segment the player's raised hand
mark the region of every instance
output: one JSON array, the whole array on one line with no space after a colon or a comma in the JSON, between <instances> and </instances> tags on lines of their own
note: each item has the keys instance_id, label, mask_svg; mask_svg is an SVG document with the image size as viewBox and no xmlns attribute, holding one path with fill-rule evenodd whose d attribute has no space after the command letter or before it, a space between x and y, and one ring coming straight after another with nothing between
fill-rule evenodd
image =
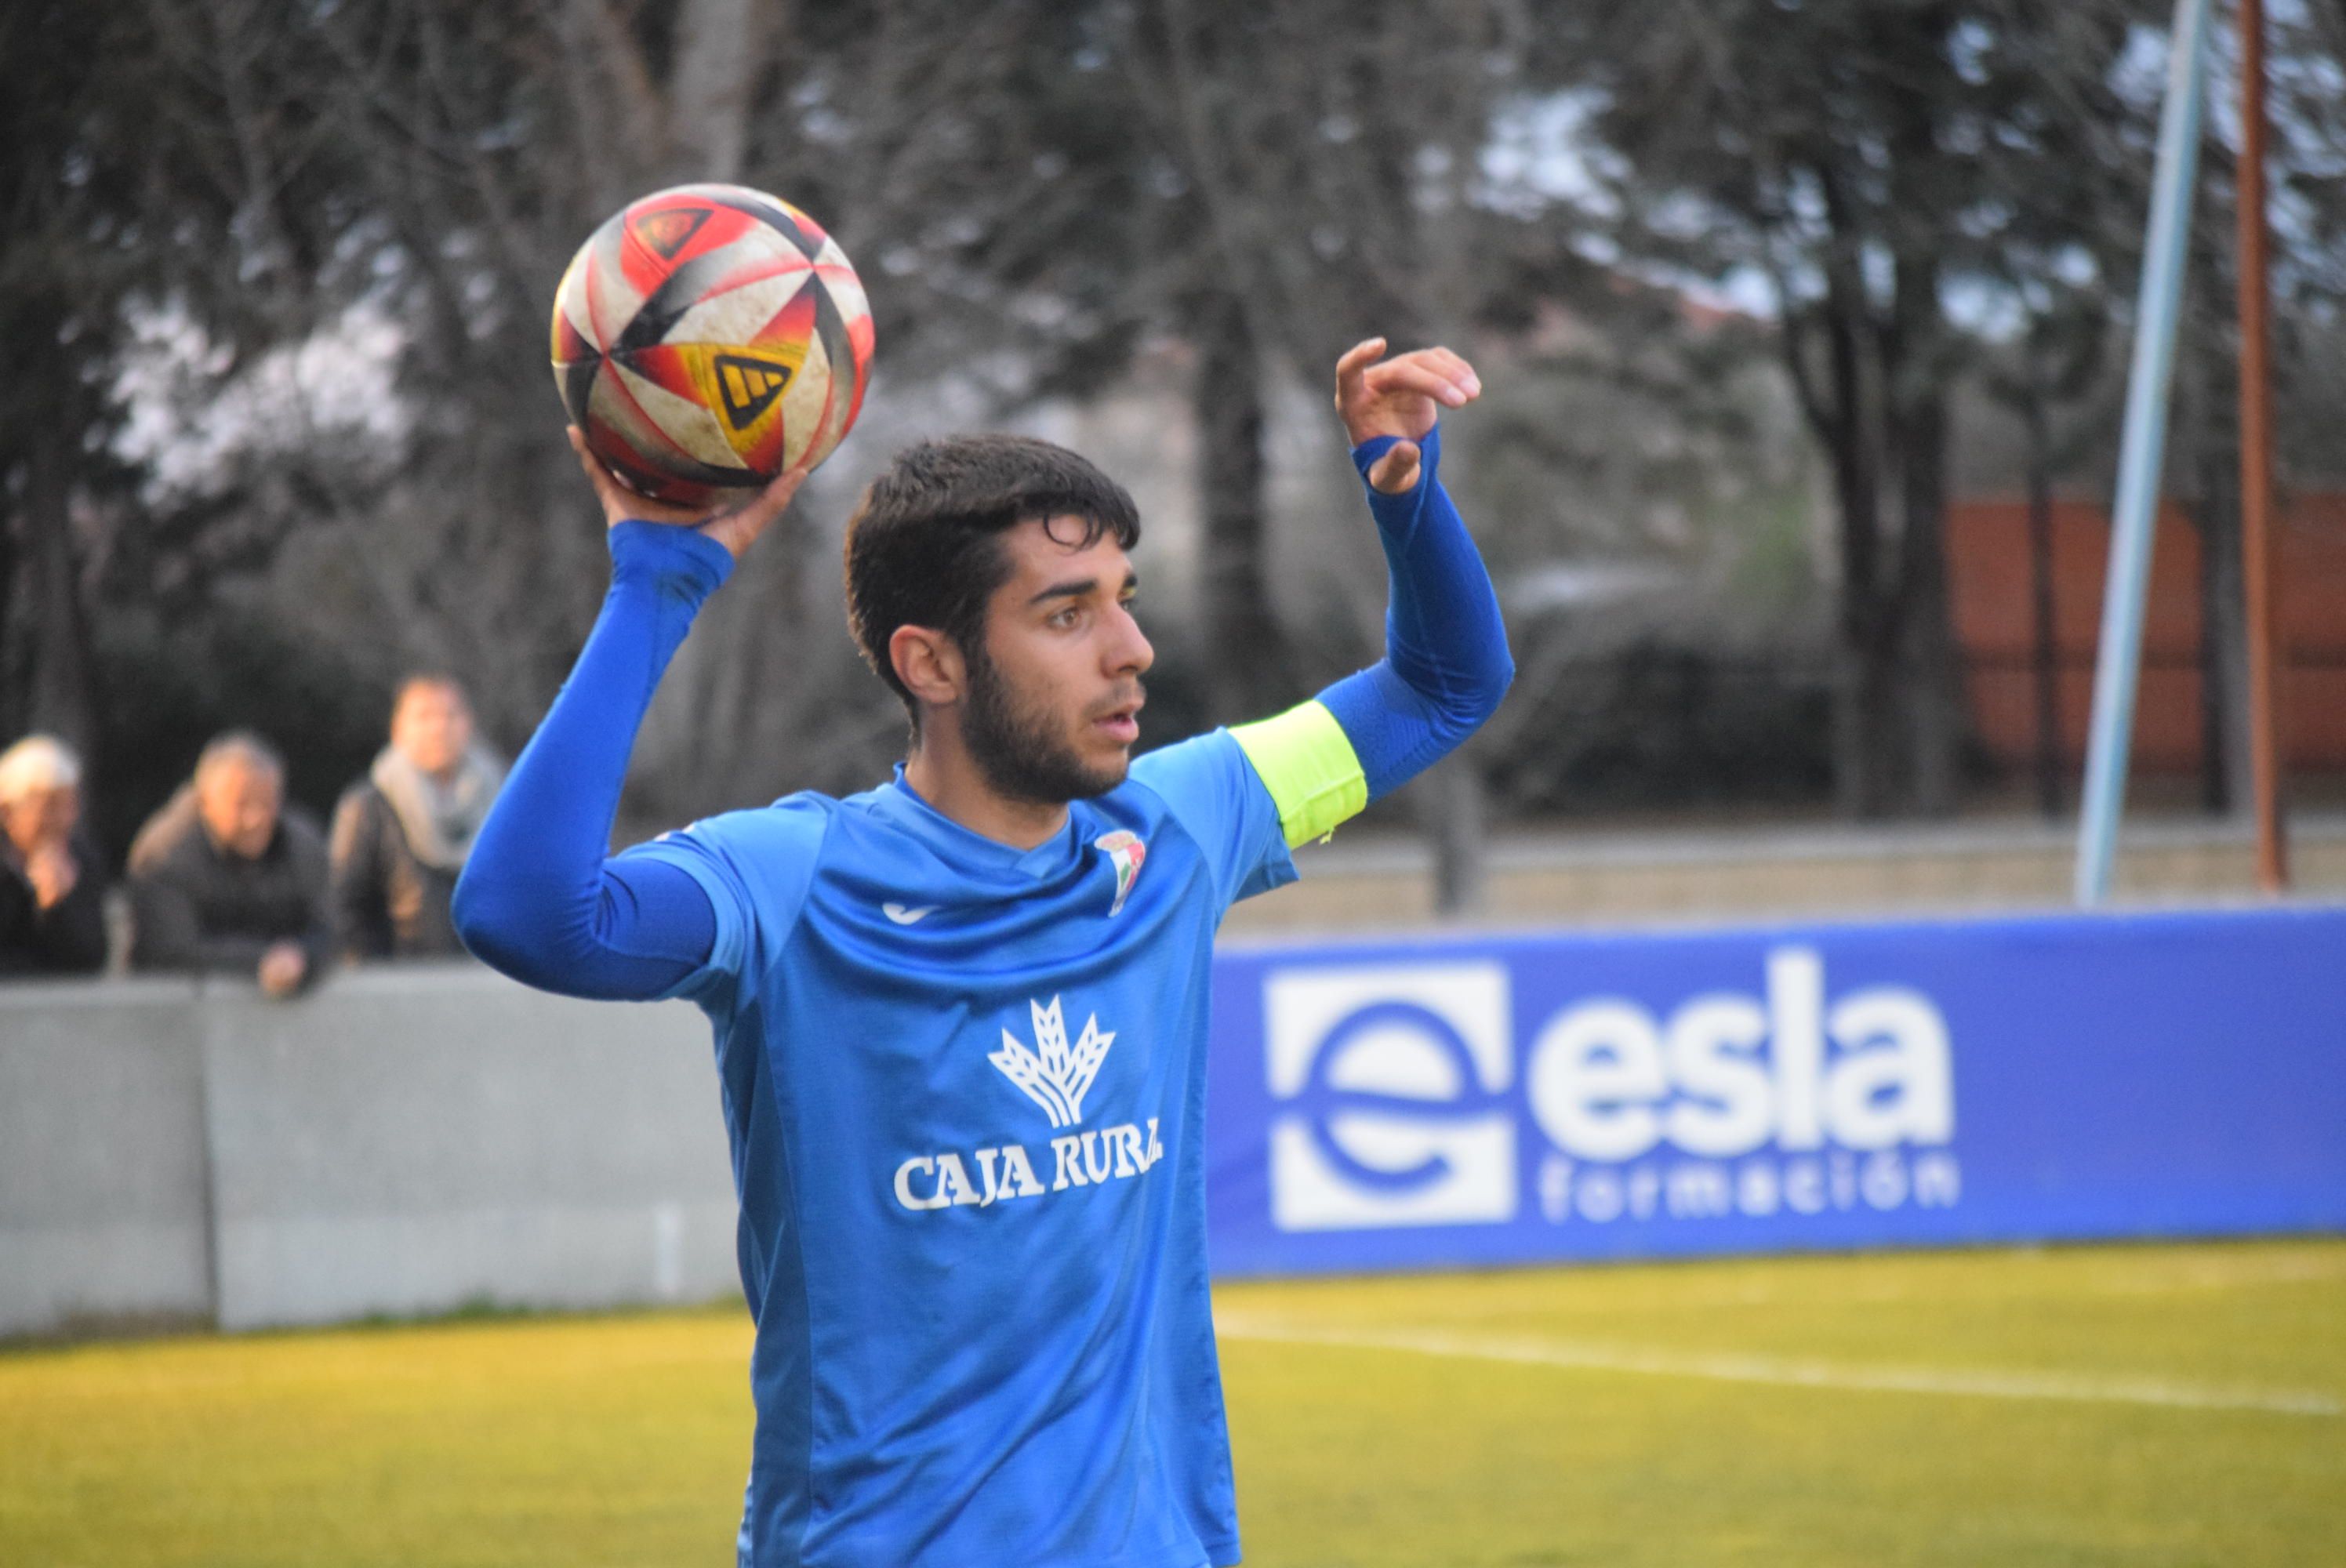
<instances>
[{"instance_id":1,"label":"player's raised hand","mask_svg":"<svg viewBox=\"0 0 2346 1568\"><path fill-rule=\"evenodd\" d=\"M738 559L787 508L811 469L804 466L786 471L745 502L733 498L715 507L684 507L652 500L623 485L586 445L583 433L574 425L566 434L602 506L608 527L632 519L693 527L726 548Z\"/></svg>"},{"instance_id":2,"label":"player's raised hand","mask_svg":"<svg viewBox=\"0 0 2346 1568\"><path fill-rule=\"evenodd\" d=\"M1481 381L1467 361L1445 347L1427 348L1381 361L1388 341L1380 336L1356 344L1337 361L1335 406L1353 446L1381 436L1399 437L1398 443L1370 467L1369 483L1387 494L1405 493L1418 483L1421 453L1416 443L1435 426L1441 408L1459 408L1481 395Z\"/></svg>"}]
</instances>

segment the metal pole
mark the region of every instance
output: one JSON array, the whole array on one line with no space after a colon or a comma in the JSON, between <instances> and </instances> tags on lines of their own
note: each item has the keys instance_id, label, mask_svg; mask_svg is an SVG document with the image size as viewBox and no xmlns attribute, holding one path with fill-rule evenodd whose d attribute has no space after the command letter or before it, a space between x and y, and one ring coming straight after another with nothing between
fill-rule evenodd
<instances>
[{"instance_id":1,"label":"metal pole","mask_svg":"<svg viewBox=\"0 0 2346 1568\"><path fill-rule=\"evenodd\" d=\"M2081 905L2096 905L2107 896L2128 759L2171 373L2198 143L2202 71L2209 9L2208 0L2178 0L2129 379L2084 787L2076 894Z\"/></svg>"},{"instance_id":2,"label":"metal pole","mask_svg":"<svg viewBox=\"0 0 2346 1568\"><path fill-rule=\"evenodd\" d=\"M2270 404L2268 225L2265 157L2267 130L2263 0L2239 0L2241 146L2237 174L2242 535L2253 787L2256 805L2259 883L2267 895L2280 895L2287 887L2286 849L2280 815L2273 557L2271 546L2272 433Z\"/></svg>"}]
</instances>

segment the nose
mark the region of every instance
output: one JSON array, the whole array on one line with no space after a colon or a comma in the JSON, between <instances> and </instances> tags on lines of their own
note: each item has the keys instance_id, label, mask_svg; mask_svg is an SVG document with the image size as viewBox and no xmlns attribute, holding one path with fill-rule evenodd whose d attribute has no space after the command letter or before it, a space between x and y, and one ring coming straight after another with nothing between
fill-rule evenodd
<instances>
[{"instance_id":1,"label":"nose","mask_svg":"<svg viewBox=\"0 0 2346 1568\"><path fill-rule=\"evenodd\" d=\"M1111 639L1108 653L1109 673L1120 677L1140 675L1153 665L1154 656L1153 647L1128 609L1119 604L1116 608L1115 636Z\"/></svg>"}]
</instances>

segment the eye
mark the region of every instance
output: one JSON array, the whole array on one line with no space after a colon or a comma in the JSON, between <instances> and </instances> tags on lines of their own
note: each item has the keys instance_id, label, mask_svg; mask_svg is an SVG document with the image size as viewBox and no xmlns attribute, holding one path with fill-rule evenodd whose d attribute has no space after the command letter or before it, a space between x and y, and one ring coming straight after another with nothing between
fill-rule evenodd
<instances>
[{"instance_id":1,"label":"eye","mask_svg":"<svg viewBox=\"0 0 2346 1568\"><path fill-rule=\"evenodd\" d=\"M1081 617L1081 607L1074 605L1066 605L1048 617L1046 625L1054 629L1070 630L1078 625Z\"/></svg>"}]
</instances>

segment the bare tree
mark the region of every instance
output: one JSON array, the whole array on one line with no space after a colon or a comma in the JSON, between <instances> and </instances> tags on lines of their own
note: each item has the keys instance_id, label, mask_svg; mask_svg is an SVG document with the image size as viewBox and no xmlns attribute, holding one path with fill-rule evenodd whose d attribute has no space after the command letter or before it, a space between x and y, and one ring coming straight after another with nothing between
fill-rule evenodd
<instances>
[{"instance_id":1,"label":"bare tree","mask_svg":"<svg viewBox=\"0 0 2346 1568\"><path fill-rule=\"evenodd\" d=\"M1839 632L1844 671L1835 718L1836 775L1844 809L1875 815L1902 801L1928 813L1953 808L1962 730L1943 561L1950 383L1970 348L1950 304L1996 270L2002 235L2015 223L2089 261L2107 258L2109 200L2128 191L2148 107L2112 87L2138 9L2124 1L2050 10L1990 1L1879 7L1854 1L1787 9L1770 5L1678 5L1661 27L1646 6L1600 5L1558 16L1542 67L1558 87L1596 94L1595 131L1617 159L1610 236L1643 264L1714 279L1764 277L1776 299L1785 364L1828 467L1838 516Z\"/></svg>"}]
</instances>

